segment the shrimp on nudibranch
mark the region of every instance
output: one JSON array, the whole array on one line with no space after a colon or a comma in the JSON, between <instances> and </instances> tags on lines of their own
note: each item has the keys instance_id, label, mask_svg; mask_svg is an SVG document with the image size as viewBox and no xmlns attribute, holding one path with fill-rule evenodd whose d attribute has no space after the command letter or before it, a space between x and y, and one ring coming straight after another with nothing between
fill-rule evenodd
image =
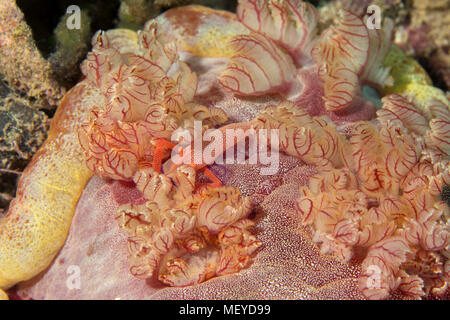
<instances>
[{"instance_id":1,"label":"shrimp on nudibranch","mask_svg":"<svg viewBox=\"0 0 450 320\"><path fill-rule=\"evenodd\" d=\"M47 140L33 158L23 173L17 187L16 197L11 203L8 213L0 219L0 289L7 289L19 282L27 280L35 276L47 268L63 245L68 233L77 202L86 184L93 174L86 166L83 151L79 143L78 132L82 123L86 122L93 104L100 99L100 92L83 80L70 90L63 98L52 120ZM136 42L136 33L121 29L110 32L111 39L120 39L125 47L132 47Z\"/></svg>"},{"instance_id":2,"label":"shrimp on nudibranch","mask_svg":"<svg viewBox=\"0 0 450 320\"><path fill-rule=\"evenodd\" d=\"M1 293L18 283L32 278L45 270L50 265L65 242L79 197L93 173L87 166L84 151L80 143L79 133L82 125L88 123L92 108L104 99L101 90L85 79L67 93L61 102L53 119L47 140L33 158L19 180L16 197L11 203L9 210L5 216L0 218L0 287ZM125 56L136 51L138 46L138 38L136 33L129 30L117 29L106 32L112 48ZM222 45L227 41L222 41L204 48L205 42L201 44L194 41L190 46L206 55L209 50L217 51L216 44ZM230 13L222 12L217 15L225 20L234 19L235 28L245 30ZM98 33L94 38L93 43L102 35ZM92 62L88 57L86 65ZM204 10L208 13L212 10ZM221 37L229 36L225 34Z\"/></svg>"}]
</instances>

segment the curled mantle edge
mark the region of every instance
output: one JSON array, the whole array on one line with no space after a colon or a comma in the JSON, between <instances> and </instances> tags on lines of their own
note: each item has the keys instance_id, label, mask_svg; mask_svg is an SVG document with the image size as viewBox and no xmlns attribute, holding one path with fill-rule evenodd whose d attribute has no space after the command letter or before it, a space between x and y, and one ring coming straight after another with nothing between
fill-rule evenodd
<instances>
[{"instance_id":1,"label":"curled mantle edge","mask_svg":"<svg viewBox=\"0 0 450 320\"><path fill-rule=\"evenodd\" d=\"M83 110L82 100L90 95L80 95L83 91L87 90L87 86L82 82L69 91L61 102L53 120L48 138L42 147L35 155L21 177L17 190L16 198L12 201L7 215L0 220L0 289L7 289L17 283L31 278L47 268L64 243L68 233L75 208L79 198L87 182L93 174L86 167L81 147L78 142L76 127L84 120L89 110Z\"/></svg>"}]
</instances>

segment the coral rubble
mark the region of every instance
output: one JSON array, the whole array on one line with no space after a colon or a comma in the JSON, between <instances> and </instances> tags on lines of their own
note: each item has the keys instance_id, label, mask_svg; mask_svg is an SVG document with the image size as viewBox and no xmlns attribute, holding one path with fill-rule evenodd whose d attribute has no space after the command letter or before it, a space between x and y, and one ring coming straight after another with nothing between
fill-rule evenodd
<instances>
[{"instance_id":1,"label":"coral rubble","mask_svg":"<svg viewBox=\"0 0 450 320\"><path fill-rule=\"evenodd\" d=\"M444 81L448 89L450 85L450 65L449 67L450 55L449 51L450 45L449 39L450 37L450 18L448 12L450 9L450 3L444 0L436 1L424 1L414 0L412 9L410 13L410 24L405 28L406 38L404 44L407 50L411 50L415 57L421 57L430 59L428 65L432 72L440 76Z\"/></svg>"}]
</instances>

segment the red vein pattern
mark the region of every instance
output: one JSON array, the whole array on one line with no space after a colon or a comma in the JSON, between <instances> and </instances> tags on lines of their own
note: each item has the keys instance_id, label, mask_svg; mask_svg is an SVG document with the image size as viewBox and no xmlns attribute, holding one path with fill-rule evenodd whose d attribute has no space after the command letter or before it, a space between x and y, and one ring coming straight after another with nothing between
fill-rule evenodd
<instances>
[{"instance_id":1,"label":"red vein pattern","mask_svg":"<svg viewBox=\"0 0 450 320\"><path fill-rule=\"evenodd\" d=\"M328 110L335 111L341 110L347 108L353 100L359 90L359 77L363 67L367 63L369 48L369 36L367 28L361 19L348 11L344 11L340 23L335 27L331 27L324 31L312 50L312 57L320 67L319 75L323 81L324 87L324 95L325 105Z\"/></svg>"},{"instance_id":2,"label":"red vein pattern","mask_svg":"<svg viewBox=\"0 0 450 320\"><path fill-rule=\"evenodd\" d=\"M258 34L244 35L236 37L228 44L235 50L236 54L230 58L229 64L221 74L219 80L220 84L224 87L239 95L259 95L281 91L288 87L294 76L295 70L291 57L285 53L271 41Z\"/></svg>"},{"instance_id":3,"label":"red vein pattern","mask_svg":"<svg viewBox=\"0 0 450 320\"><path fill-rule=\"evenodd\" d=\"M317 33L316 27L318 20L318 13L312 5L299 0L288 0L284 1L274 0L267 1L261 0L247 0L239 2L237 9L237 15L240 21L248 28L253 31L261 34L274 41L289 52L297 66L309 55L310 46Z\"/></svg>"},{"instance_id":4,"label":"red vein pattern","mask_svg":"<svg viewBox=\"0 0 450 320\"><path fill-rule=\"evenodd\" d=\"M240 192L237 188L229 187L207 188L198 193L194 193L196 175L194 168L186 165L178 168L167 176L156 172L151 168L145 169L135 180L137 188L142 192L146 201L143 205L126 204L119 207L116 217L120 228L128 234L128 251L130 255L130 271L136 278L145 279L155 277L168 286L184 286L197 284L216 276L238 272L250 262L250 257L261 244L250 232L253 222L245 218L250 213L251 205L249 197L241 197Z\"/></svg>"}]
</instances>

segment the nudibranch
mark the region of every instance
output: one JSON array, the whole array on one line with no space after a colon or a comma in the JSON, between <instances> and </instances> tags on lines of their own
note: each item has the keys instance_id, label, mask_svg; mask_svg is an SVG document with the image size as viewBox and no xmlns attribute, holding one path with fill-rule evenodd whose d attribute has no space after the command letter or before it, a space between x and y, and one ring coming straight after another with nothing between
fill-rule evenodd
<instances>
[{"instance_id":1,"label":"nudibranch","mask_svg":"<svg viewBox=\"0 0 450 320\"><path fill-rule=\"evenodd\" d=\"M82 82L72 89L63 99L53 119L48 138L44 144L34 157L24 172L19 182L16 197L11 203L9 211L0 221L0 288L6 289L18 282L31 278L43 270L49 265L64 243L68 233L72 216L79 197L85 185L92 175L86 166L76 133L78 124L85 119L88 112L85 99L96 99L95 94L82 96L82 92L89 92L89 88Z\"/></svg>"},{"instance_id":2,"label":"nudibranch","mask_svg":"<svg viewBox=\"0 0 450 320\"><path fill-rule=\"evenodd\" d=\"M312 5L298 0L240 0L236 15L194 5L173 9L149 22L138 34L125 30L99 31L93 39L93 48L81 67L86 78L66 94L53 121L48 140L24 173L8 214L0 222L0 288L6 289L23 280L18 293L25 298L248 298L308 299L371 298L441 296L448 290L449 267L449 207L439 197L450 181L449 164L450 118L449 103L444 95L429 100L407 92L408 85L395 86L399 80L386 61L391 49L392 21L386 18L382 30L368 30L362 18L344 10L339 23L318 33L319 14ZM170 139L177 130L194 131L194 121L202 121L201 132L211 129L221 137L229 129L254 130L279 130L280 171L272 176L260 176L249 163L217 165L206 162L196 163L185 151L191 142ZM67 289L67 269L74 266L82 270L82 289ZM384 95L379 111L361 92L364 85L371 85ZM178 154L187 161L181 165L171 162L172 148L180 142L184 148Z\"/></svg>"}]
</instances>

